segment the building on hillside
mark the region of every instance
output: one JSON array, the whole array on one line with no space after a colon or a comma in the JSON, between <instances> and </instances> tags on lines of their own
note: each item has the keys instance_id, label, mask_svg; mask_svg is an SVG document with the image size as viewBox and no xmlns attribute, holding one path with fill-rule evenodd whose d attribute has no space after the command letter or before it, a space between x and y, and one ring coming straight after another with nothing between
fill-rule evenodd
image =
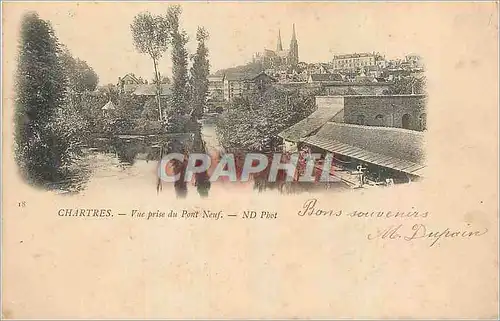
<instances>
[{"instance_id":1,"label":"building on hillside","mask_svg":"<svg viewBox=\"0 0 500 321\"><path fill-rule=\"evenodd\" d=\"M350 54L336 55L333 57L332 64L333 69L338 70L355 70L358 68L362 68L370 66L377 66L381 60L385 60L384 57L377 53L353 53L355 54Z\"/></svg>"},{"instance_id":2,"label":"building on hillside","mask_svg":"<svg viewBox=\"0 0 500 321\"><path fill-rule=\"evenodd\" d=\"M212 76L208 77L208 98L209 100L218 101L223 101L224 99L224 76Z\"/></svg>"},{"instance_id":3,"label":"building on hillside","mask_svg":"<svg viewBox=\"0 0 500 321\"><path fill-rule=\"evenodd\" d=\"M378 65L374 65L372 66L368 66L364 67L362 71L362 75L373 78L376 78L381 76L381 70L379 66Z\"/></svg>"},{"instance_id":4,"label":"building on hillside","mask_svg":"<svg viewBox=\"0 0 500 321\"><path fill-rule=\"evenodd\" d=\"M337 73L322 73L318 74L310 74L307 81L309 83L316 83L333 82L337 81L338 82L342 82L343 78L341 74Z\"/></svg>"},{"instance_id":5,"label":"building on hillside","mask_svg":"<svg viewBox=\"0 0 500 321\"><path fill-rule=\"evenodd\" d=\"M207 107L207 112L223 112L225 103L224 86L225 76L209 76L208 79L208 84Z\"/></svg>"},{"instance_id":6,"label":"building on hillside","mask_svg":"<svg viewBox=\"0 0 500 321\"><path fill-rule=\"evenodd\" d=\"M405 56L405 61L411 69L423 69L423 65L421 56L414 54L410 54Z\"/></svg>"},{"instance_id":7,"label":"building on hillside","mask_svg":"<svg viewBox=\"0 0 500 321\"><path fill-rule=\"evenodd\" d=\"M264 90L278 81L276 79L268 75L264 72L254 75L242 75L240 74L226 75L224 81L224 101L231 101L237 97L246 97L256 92Z\"/></svg>"},{"instance_id":8,"label":"building on hillside","mask_svg":"<svg viewBox=\"0 0 500 321\"><path fill-rule=\"evenodd\" d=\"M276 67L285 65L295 67L299 63L298 44L295 29L295 24L293 24L292 38L290 44L289 49L284 49L282 43L280 30L278 30L278 37L276 50L264 49L264 51L260 52L254 54L253 61L261 63L267 68L271 67L275 68Z\"/></svg>"},{"instance_id":9,"label":"building on hillside","mask_svg":"<svg viewBox=\"0 0 500 321\"><path fill-rule=\"evenodd\" d=\"M223 86L224 101L228 102L233 100L234 98L243 96L244 86L244 82L247 77L243 74L226 74L224 77L224 88Z\"/></svg>"},{"instance_id":10,"label":"building on hillside","mask_svg":"<svg viewBox=\"0 0 500 321\"><path fill-rule=\"evenodd\" d=\"M306 68L308 75L317 74L326 74L330 73L328 64L324 63L313 63L307 65Z\"/></svg>"}]
</instances>

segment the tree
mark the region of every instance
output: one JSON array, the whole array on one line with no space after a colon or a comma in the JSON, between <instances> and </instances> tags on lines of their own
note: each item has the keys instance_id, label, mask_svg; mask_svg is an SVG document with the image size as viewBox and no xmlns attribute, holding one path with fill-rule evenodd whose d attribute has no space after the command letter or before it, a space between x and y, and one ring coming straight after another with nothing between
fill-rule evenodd
<instances>
[{"instance_id":1,"label":"tree","mask_svg":"<svg viewBox=\"0 0 500 321\"><path fill-rule=\"evenodd\" d=\"M208 49L205 43L209 36L207 31L203 27L198 27L196 39L197 37L198 45L197 50L195 54L192 58L193 64L191 70L191 84L190 88L192 89L192 102L193 116L197 119L203 115L203 111L208 93L208 82L209 70Z\"/></svg>"},{"instance_id":2,"label":"tree","mask_svg":"<svg viewBox=\"0 0 500 321\"><path fill-rule=\"evenodd\" d=\"M180 15L182 11L181 7L178 5L174 5L168 7L167 17L171 30L172 52L172 61L173 65L172 70L172 113L168 116L176 118L179 116L186 114L187 109L188 97L188 53L186 47L188 40L187 34L182 30L180 28Z\"/></svg>"},{"instance_id":3,"label":"tree","mask_svg":"<svg viewBox=\"0 0 500 321\"><path fill-rule=\"evenodd\" d=\"M160 74L158 68L158 61L166 51L170 42L170 32L169 21L165 17L152 15L148 12L143 12L134 17L134 21L131 25L131 29L133 37L134 44L138 52L148 54L153 61L156 83L156 97L158 108L159 119L162 119L161 99L160 98L161 93L160 78Z\"/></svg>"},{"instance_id":4,"label":"tree","mask_svg":"<svg viewBox=\"0 0 500 321\"><path fill-rule=\"evenodd\" d=\"M66 47L64 47L63 52L61 56L68 80L68 85L72 91L77 93L81 93L85 91L92 91L96 89L99 80L98 76L92 68L84 61L77 58L74 58Z\"/></svg>"},{"instance_id":5,"label":"tree","mask_svg":"<svg viewBox=\"0 0 500 321\"><path fill-rule=\"evenodd\" d=\"M57 120L65 103L67 81L62 61L60 45L49 22L40 19L37 13L28 13L23 18L21 26L18 66L16 78L15 121L16 128L15 135L15 153L17 162L24 177L34 184L45 184L59 180L64 167L69 161L71 144Z\"/></svg>"},{"instance_id":6,"label":"tree","mask_svg":"<svg viewBox=\"0 0 500 321\"><path fill-rule=\"evenodd\" d=\"M314 100L315 92L308 95L301 94L297 91L290 92L280 89L269 87L265 92L233 101L232 105L227 112L222 115L217 122L216 127L217 135L222 146L228 150L259 151L268 152L274 150L278 142L277 135L283 130L293 125L308 116L314 110Z\"/></svg>"}]
</instances>

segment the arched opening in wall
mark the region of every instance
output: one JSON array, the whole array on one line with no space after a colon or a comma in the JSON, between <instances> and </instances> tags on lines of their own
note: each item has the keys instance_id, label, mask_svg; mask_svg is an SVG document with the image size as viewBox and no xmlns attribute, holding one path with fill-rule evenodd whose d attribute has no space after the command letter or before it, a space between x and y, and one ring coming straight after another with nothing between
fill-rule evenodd
<instances>
[{"instance_id":1,"label":"arched opening in wall","mask_svg":"<svg viewBox=\"0 0 500 321\"><path fill-rule=\"evenodd\" d=\"M377 126L385 126L385 120L383 115L381 114L377 114L375 118L375 122Z\"/></svg>"},{"instance_id":2,"label":"arched opening in wall","mask_svg":"<svg viewBox=\"0 0 500 321\"><path fill-rule=\"evenodd\" d=\"M411 117L409 114L404 114L402 117L402 128L406 129L410 129Z\"/></svg>"},{"instance_id":3,"label":"arched opening in wall","mask_svg":"<svg viewBox=\"0 0 500 321\"><path fill-rule=\"evenodd\" d=\"M356 120L356 124L360 125L364 125L365 123L365 116L363 115L358 115Z\"/></svg>"},{"instance_id":4,"label":"arched opening in wall","mask_svg":"<svg viewBox=\"0 0 500 321\"><path fill-rule=\"evenodd\" d=\"M419 120L420 124L420 128L422 131L427 129L426 124L426 114L424 113L420 115Z\"/></svg>"}]
</instances>

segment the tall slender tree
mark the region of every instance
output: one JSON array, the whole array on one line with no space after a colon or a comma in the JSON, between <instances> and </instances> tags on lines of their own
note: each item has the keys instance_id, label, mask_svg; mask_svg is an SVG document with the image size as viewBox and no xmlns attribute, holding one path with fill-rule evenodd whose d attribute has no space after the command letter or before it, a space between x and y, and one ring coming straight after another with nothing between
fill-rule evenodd
<instances>
[{"instance_id":1,"label":"tall slender tree","mask_svg":"<svg viewBox=\"0 0 500 321\"><path fill-rule=\"evenodd\" d=\"M166 51L170 42L171 33L170 32L169 19L160 15L154 16L148 12L143 12L135 16L131 28L134 44L138 52L148 54L153 61L155 77L156 91L156 98L158 107L159 117L160 121L162 119L161 94L161 78L158 66L159 60Z\"/></svg>"},{"instance_id":2,"label":"tall slender tree","mask_svg":"<svg viewBox=\"0 0 500 321\"><path fill-rule=\"evenodd\" d=\"M190 82L191 80L192 104L193 116L197 119L203 116L204 107L208 93L208 82L209 70L208 49L206 45L206 41L209 36L207 31L202 27L198 27L196 38L198 43L197 51L192 58L193 63L191 69L191 75Z\"/></svg>"},{"instance_id":3,"label":"tall slender tree","mask_svg":"<svg viewBox=\"0 0 500 321\"><path fill-rule=\"evenodd\" d=\"M25 15L22 20L20 35L19 53L16 84L15 115L15 153L17 162L24 177L34 184L44 184L57 181L68 158L69 142L58 132L57 115L65 103L67 80L61 58L61 50L59 42L49 22L40 19L37 13L32 12Z\"/></svg>"},{"instance_id":4,"label":"tall slender tree","mask_svg":"<svg viewBox=\"0 0 500 321\"><path fill-rule=\"evenodd\" d=\"M186 47L188 40L187 34L180 26L180 17L182 10L179 5L173 5L168 8L167 16L171 30L172 52L172 60L173 64L172 71L173 76L172 79L172 115L169 116L181 116L187 114L188 96L188 53Z\"/></svg>"}]
</instances>

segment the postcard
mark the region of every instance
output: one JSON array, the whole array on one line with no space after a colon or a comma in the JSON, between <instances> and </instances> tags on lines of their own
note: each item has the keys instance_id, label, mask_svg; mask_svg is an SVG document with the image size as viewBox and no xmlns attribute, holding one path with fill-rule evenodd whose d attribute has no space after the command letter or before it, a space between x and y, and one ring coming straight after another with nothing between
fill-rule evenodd
<instances>
[{"instance_id":1,"label":"postcard","mask_svg":"<svg viewBox=\"0 0 500 321\"><path fill-rule=\"evenodd\" d=\"M4 2L2 8L2 319L111 318L119 319L274 318L498 318L498 2L221 2Z\"/></svg>"}]
</instances>

